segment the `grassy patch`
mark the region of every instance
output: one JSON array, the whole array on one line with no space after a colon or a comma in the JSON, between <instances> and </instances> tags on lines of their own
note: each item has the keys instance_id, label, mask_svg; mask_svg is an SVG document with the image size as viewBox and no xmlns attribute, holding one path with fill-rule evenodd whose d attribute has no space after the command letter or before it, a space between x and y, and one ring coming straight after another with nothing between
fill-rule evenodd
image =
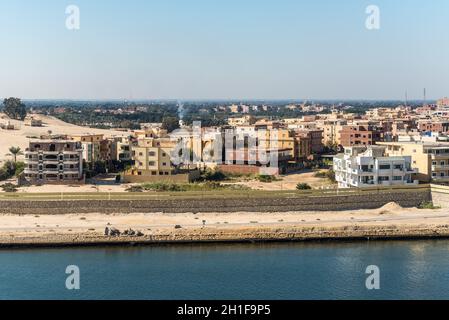
<instances>
[{"instance_id":1,"label":"grassy patch","mask_svg":"<svg viewBox=\"0 0 449 320\"><path fill-rule=\"evenodd\" d=\"M248 190L249 188L245 186L229 184L229 185L218 183L220 182L213 182L210 181L202 183L181 184L171 183L150 183L139 185L129 187L126 191L131 192L143 192L147 191L160 192L176 192L199 191L227 190Z\"/></svg>"},{"instance_id":2,"label":"grassy patch","mask_svg":"<svg viewBox=\"0 0 449 320\"><path fill-rule=\"evenodd\" d=\"M441 207L439 206L435 206L433 202L431 201L427 202L422 202L418 208L419 209L441 209Z\"/></svg>"},{"instance_id":3,"label":"grassy patch","mask_svg":"<svg viewBox=\"0 0 449 320\"><path fill-rule=\"evenodd\" d=\"M279 179L275 176L271 175L259 174L260 175L256 175L255 178L256 180L265 183L270 183L275 181L279 181L282 179Z\"/></svg>"}]
</instances>

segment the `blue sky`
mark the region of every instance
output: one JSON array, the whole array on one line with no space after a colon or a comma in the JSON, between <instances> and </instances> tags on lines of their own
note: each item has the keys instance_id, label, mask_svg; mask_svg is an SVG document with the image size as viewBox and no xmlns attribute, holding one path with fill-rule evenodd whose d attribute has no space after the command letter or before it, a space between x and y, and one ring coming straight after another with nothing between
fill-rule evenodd
<instances>
[{"instance_id":1,"label":"blue sky","mask_svg":"<svg viewBox=\"0 0 449 320\"><path fill-rule=\"evenodd\" d=\"M0 0L0 96L17 96L30 99L167 99L296 99L403 99L406 89L410 99L420 99L425 86L431 99L449 95L449 1L445 0L308 0L187 0L39 0ZM71 4L78 5L81 13L81 30L70 31L65 28L65 7ZM381 29L373 31L365 29L366 6L374 4L380 7Z\"/></svg>"}]
</instances>

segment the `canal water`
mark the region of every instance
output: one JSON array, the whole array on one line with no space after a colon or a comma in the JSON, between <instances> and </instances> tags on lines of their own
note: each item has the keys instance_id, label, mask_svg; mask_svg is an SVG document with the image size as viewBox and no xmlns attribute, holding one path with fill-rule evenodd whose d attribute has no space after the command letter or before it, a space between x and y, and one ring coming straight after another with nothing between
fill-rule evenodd
<instances>
[{"instance_id":1,"label":"canal water","mask_svg":"<svg viewBox=\"0 0 449 320\"><path fill-rule=\"evenodd\" d=\"M148 247L126 247L0 250L0 299L449 299L449 240L427 240L429 241L305 243L152 246ZM366 286L366 268L373 265L379 268L380 290L368 290ZM78 266L80 290L66 289L66 266Z\"/></svg>"}]
</instances>

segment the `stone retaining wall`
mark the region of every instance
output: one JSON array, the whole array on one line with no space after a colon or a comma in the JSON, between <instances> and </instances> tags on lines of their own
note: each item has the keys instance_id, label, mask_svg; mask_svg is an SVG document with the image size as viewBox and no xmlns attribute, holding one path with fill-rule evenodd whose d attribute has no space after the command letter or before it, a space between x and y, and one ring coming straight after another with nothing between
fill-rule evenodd
<instances>
[{"instance_id":1,"label":"stone retaining wall","mask_svg":"<svg viewBox=\"0 0 449 320\"><path fill-rule=\"evenodd\" d=\"M163 212L172 213L195 212L237 212L241 211L252 212L277 212L300 211L332 211L366 209L377 209L390 202L395 202L404 207L418 207L421 203L432 201L430 188L403 191L375 192L370 193L333 196L300 196L273 198L233 198L202 199L136 200L68 200L42 201L33 200L13 201L0 201L0 213L9 214L60 214L83 213L142 213Z\"/></svg>"}]
</instances>

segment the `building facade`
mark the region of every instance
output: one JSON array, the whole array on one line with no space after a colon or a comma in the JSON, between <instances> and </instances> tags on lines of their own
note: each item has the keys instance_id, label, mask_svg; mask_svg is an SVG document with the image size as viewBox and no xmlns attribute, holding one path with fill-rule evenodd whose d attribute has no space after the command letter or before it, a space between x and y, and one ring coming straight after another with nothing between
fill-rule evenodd
<instances>
[{"instance_id":1,"label":"building facade","mask_svg":"<svg viewBox=\"0 0 449 320\"><path fill-rule=\"evenodd\" d=\"M370 125L348 125L342 127L340 134L341 144L343 147L360 146L368 146L373 145L377 142L382 140L382 132L378 130L374 127Z\"/></svg>"},{"instance_id":2,"label":"building facade","mask_svg":"<svg viewBox=\"0 0 449 320\"><path fill-rule=\"evenodd\" d=\"M333 168L335 172L335 177L338 184L339 188L364 187L381 186L406 185L411 185L418 184L418 180L414 180L413 175L417 172L412 167L412 160L410 156L387 156L385 153L385 147L373 146L366 147L361 146L357 147L351 147L345 148L344 154L337 155L334 159Z\"/></svg>"},{"instance_id":3,"label":"building facade","mask_svg":"<svg viewBox=\"0 0 449 320\"><path fill-rule=\"evenodd\" d=\"M423 182L429 182L433 181L438 182L449 182L449 143L446 142L407 141L409 142L383 142L378 144L386 147L386 153L390 155L404 155L412 157L412 166L418 169L417 178Z\"/></svg>"},{"instance_id":4,"label":"building facade","mask_svg":"<svg viewBox=\"0 0 449 320\"><path fill-rule=\"evenodd\" d=\"M25 152L25 168L23 177L27 183L34 184L65 184L84 183L82 156L82 151L81 143L67 140L40 140L31 142Z\"/></svg>"}]
</instances>

